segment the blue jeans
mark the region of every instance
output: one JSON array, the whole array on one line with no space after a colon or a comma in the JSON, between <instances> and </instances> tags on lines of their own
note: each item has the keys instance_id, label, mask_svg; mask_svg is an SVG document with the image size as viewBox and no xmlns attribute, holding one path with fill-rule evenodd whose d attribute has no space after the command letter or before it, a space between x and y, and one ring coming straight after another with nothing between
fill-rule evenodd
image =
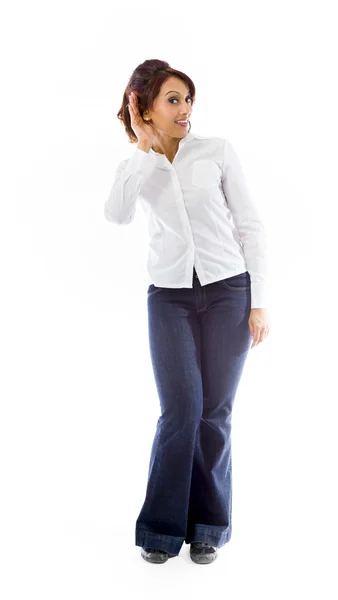
<instances>
[{"instance_id":1,"label":"blue jeans","mask_svg":"<svg viewBox=\"0 0 338 600\"><path fill-rule=\"evenodd\" d=\"M151 452L145 500L136 522L136 546L161 549L172 555L178 554L184 542L205 542L220 548L230 540L232 529L232 473L231 430L232 408L243 369L252 341L248 323L251 307L250 276L248 271L201 287L195 268L192 288L163 288L150 285L147 292L148 324L151 359L161 408Z\"/></svg>"}]
</instances>

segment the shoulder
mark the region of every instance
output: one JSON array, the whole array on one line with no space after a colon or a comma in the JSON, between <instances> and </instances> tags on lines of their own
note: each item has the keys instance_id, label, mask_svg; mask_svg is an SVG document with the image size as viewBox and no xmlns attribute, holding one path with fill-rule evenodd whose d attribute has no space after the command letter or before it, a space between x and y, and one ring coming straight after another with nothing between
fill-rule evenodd
<instances>
[{"instance_id":1,"label":"shoulder","mask_svg":"<svg viewBox=\"0 0 338 600\"><path fill-rule=\"evenodd\" d=\"M216 136L212 135L208 136L204 136L194 133L191 135L198 140L204 141L202 140L210 141L214 141L215 143L219 143L224 142L226 138L225 138L221 136Z\"/></svg>"},{"instance_id":2,"label":"shoulder","mask_svg":"<svg viewBox=\"0 0 338 600\"><path fill-rule=\"evenodd\" d=\"M214 148L221 151L226 152L231 144L228 138L221 136L217 136L211 135L209 136L201 135L193 133L192 137L196 139L196 142L202 145Z\"/></svg>"},{"instance_id":3,"label":"shoulder","mask_svg":"<svg viewBox=\"0 0 338 600\"><path fill-rule=\"evenodd\" d=\"M195 138L195 142L191 148L200 155L203 156L204 154L208 156L213 158L222 169L224 164L229 160L229 151L231 152L232 147L227 137L222 136L218 136L212 135L208 136L196 134L194 132L193 137Z\"/></svg>"}]
</instances>

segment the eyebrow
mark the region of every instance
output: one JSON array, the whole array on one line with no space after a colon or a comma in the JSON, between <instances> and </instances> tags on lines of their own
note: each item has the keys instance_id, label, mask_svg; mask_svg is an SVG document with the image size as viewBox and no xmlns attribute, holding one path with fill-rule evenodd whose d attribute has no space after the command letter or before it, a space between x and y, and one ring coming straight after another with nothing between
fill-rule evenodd
<instances>
[{"instance_id":1,"label":"eyebrow","mask_svg":"<svg viewBox=\"0 0 338 600\"><path fill-rule=\"evenodd\" d=\"M179 94L181 94L179 92L172 90L168 92L164 95L166 95L172 92ZM190 95L190 92L188 92L187 95Z\"/></svg>"}]
</instances>

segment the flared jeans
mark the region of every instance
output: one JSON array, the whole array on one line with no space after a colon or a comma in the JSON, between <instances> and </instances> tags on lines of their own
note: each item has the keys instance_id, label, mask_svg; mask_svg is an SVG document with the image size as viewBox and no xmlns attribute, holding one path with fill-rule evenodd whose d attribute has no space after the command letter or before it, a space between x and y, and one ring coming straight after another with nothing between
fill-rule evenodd
<instances>
[{"instance_id":1,"label":"flared jeans","mask_svg":"<svg viewBox=\"0 0 338 600\"><path fill-rule=\"evenodd\" d=\"M232 475L231 424L233 403L252 340L248 323L251 307L250 274L246 272L202 286L194 269L192 288L163 288L150 284L147 294L148 322L150 353L161 409L151 451L145 499L136 522L136 546L160 549L172 555L178 554L184 542L205 542L220 548L230 540L232 529Z\"/></svg>"}]
</instances>

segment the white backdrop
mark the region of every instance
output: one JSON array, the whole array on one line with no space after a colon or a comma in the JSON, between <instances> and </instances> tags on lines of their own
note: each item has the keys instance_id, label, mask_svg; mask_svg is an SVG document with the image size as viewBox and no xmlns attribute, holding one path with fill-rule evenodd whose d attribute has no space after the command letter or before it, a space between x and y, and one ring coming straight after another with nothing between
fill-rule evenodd
<instances>
[{"instance_id":1,"label":"white backdrop","mask_svg":"<svg viewBox=\"0 0 338 600\"><path fill-rule=\"evenodd\" d=\"M336 374L337 208L337 117L336 66L337 44L334 2L211 2L129 3L59 1L54 3L32 1L3 5L0 29L2 64L1 125L1 338L2 360L1 393L1 596L7 600L27 597L55 599L168 598L188 593L190 598L220 594L229 599L286 600L306 597L334 599L338 592L333 570L337 560ZM139 204L132 225L122 227L104 220L103 210L119 162L135 151L116 116L128 78L136 66L150 57L165 60L194 79L197 95L191 127L196 134L228 137L238 153L268 234L272 328L268 340L251 350L235 400L233 415L233 535L212 566L202 568L189 561L189 546L183 545L180 555L159 568L145 563L135 542L135 523L144 499L151 446L160 409L148 350L146 261L148 238L145 217Z\"/></svg>"}]
</instances>

